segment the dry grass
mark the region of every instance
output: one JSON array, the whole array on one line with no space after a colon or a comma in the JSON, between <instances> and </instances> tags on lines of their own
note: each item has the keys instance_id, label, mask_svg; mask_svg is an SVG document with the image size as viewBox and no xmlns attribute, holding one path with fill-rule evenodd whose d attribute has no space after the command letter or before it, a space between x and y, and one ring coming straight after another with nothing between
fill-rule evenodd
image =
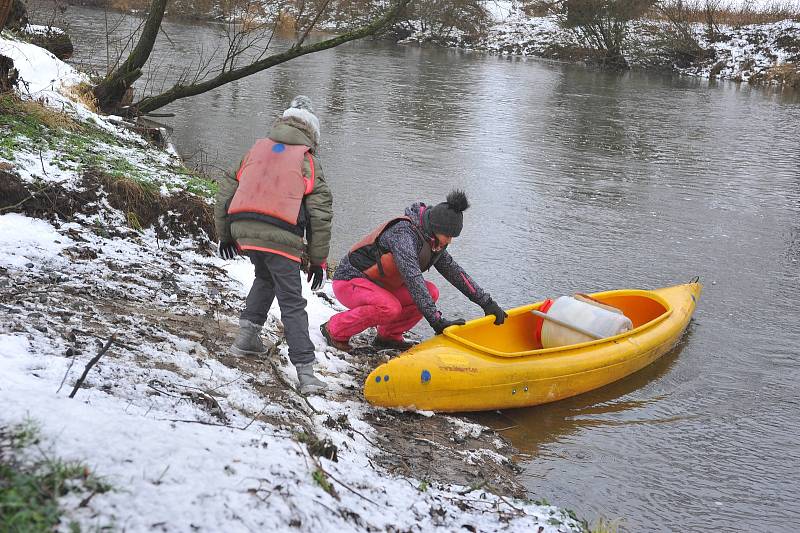
<instances>
[{"instance_id":1,"label":"dry grass","mask_svg":"<svg viewBox=\"0 0 800 533\"><path fill-rule=\"evenodd\" d=\"M761 81L768 83L776 83L795 88L800 88L800 63L794 62L796 63L787 63L775 66L766 71L761 79Z\"/></svg>"},{"instance_id":2,"label":"dry grass","mask_svg":"<svg viewBox=\"0 0 800 533\"><path fill-rule=\"evenodd\" d=\"M297 30L298 22L295 16L287 10L282 10L279 14L275 26L276 33L280 35L289 35Z\"/></svg>"},{"instance_id":3,"label":"dry grass","mask_svg":"<svg viewBox=\"0 0 800 533\"><path fill-rule=\"evenodd\" d=\"M156 188L127 177L121 177L95 171L89 173L90 177L99 182L107 193L107 200L110 205L125 214L128 227L138 231L144 228L155 227L159 236L174 236L197 235L202 229L212 240L216 238L213 213L208 203L202 198L184 191L176 192L168 196L162 196Z\"/></svg>"},{"instance_id":4,"label":"dry grass","mask_svg":"<svg viewBox=\"0 0 800 533\"><path fill-rule=\"evenodd\" d=\"M605 518L600 518L594 522L590 528L590 533L617 533L619 529L619 519L614 520L610 520Z\"/></svg>"},{"instance_id":5,"label":"dry grass","mask_svg":"<svg viewBox=\"0 0 800 533\"><path fill-rule=\"evenodd\" d=\"M69 131L79 131L83 129L81 125L74 119L65 113L50 108L35 100L25 100L21 99L13 92L3 93L0 97L0 114L4 114L19 117L23 117L40 124L50 129L61 129Z\"/></svg>"},{"instance_id":6,"label":"dry grass","mask_svg":"<svg viewBox=\"0 0 800 533\"><path fill-rule=\"evenodd\" d=\"M147 213L155 208L161 196L151 188L147 187L141 183L131 179L98 172L93 175L98 180L109 195L109 203L113 206L126 213L135 213L138 219L150 220L157 217L157 212L152 214Z\"/></svg>"},{"instance_id":7,"label":"dry grass","mask_svg":"<svg viewBox=\"0 0 800 533\"><path fill-rule=\"evenodd\" d=\"M31 217L57 220L74 221L76 214L93 215L99 213L103 189L109 205L123 213L129 228L139 232L145 228L154 227L159 238L198 236L204 231L212 240L216 239L213 212L209 204L202 198L181 190L168 196L162 196L158 189L125 177L113 176L98 170L89 170L83 176L79 188L71 191L54 182L31 185L24 182L16 174L0 169L0 213L17 212Z\"/></svg>"},{"instance_id":8,"label":"dry grass","mask_svg":"<svg viewBox=\"0 0 800 533\"><path fill-rule=\"evenodd\" d=\"M722 0L690 0L682 3L680 10L684 22L706 24L712 19L715 25L726 25L737 27L754 24L763 24L776 22L789 19L791 20L800 21L800 12L795 4L778 0L761 9L757 9L751 4L746 4L739 8L730 7ZM668 0L660 3L651 15L657 19L664 19L664 11L674 9L679 3L675 0Z\"/></svg>"},{"instance_id":9,"label":"dry grass","mask_svg":"<svg viewBox=\"0 0 800 533\"><path fill-rule=\"evenodd\" d=\"M100 113L97 100L92 91L92 86L88 83L82 82L68 87L65 89L65 95L83 104L86 108L95 113Z\"/></svg>"}]
</instances>

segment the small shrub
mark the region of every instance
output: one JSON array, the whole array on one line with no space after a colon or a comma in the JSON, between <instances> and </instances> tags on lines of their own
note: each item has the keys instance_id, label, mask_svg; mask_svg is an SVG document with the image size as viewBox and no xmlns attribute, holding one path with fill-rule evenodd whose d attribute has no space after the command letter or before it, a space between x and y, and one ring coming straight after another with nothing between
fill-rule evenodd
<instances>
[{"instance_id":1,"label":"small shrub","mask_svg":"<svg viewBox=\"0 0 800 533\"><path fill-rule=\"evenodd\" d=\"M485 33L488 22L488 13L478 0L431 0L424 2L416 2L411 4L405 16L407 20L416 20L420 22L422 32L428 32L436 39L442 39L446 40L453 37L457 33L462 33L469 38L477 38Z\"/></svg>"},{"instance_id":2,"label":"small shrub","mask_svg":"<svg viewBox=\"0 0 800 533\"><path fill-rule=\"evenodd\" d=\"M787 63L775 66L769 69L763 74L754 79L754 81L760 81L768 83L775 83L782 84L789 87L796 88L800 88L800 63Z\"/></svg>"},{"instance_id":3,"label":"small shrub","mask_svg":"<svg viewBox=\"0 0 800 533\"><path fill-rule=\"evenodd\" d=\"M693 13L689 6L682 0L667 0L659 4L655 14L668 21L668 26L660 31L660 36L653 45L662 50L678 67L685 67L697 61L713 57L713 50L706 50L700 44L693 29L694 21L692 23Z\"/></svg>"},{"instance_id":4,"label":"small shrub","mask_svg":"<svg viewBox=\"0 0 800 533\"><path fill-rule=\"evenodd\" d=\"M551 2L540 0L524 0L521 5L521 8L524 14L529 17L542 17L551 13Z\"/></svg>"},{"instance_id":5,"label":"small shrub","mask_svg":"<svg viewBox=\"0 0 800 533\"><path fill-rule=\"evenodd\" d=\"M316 484L322 488L326 492L332 496L336 495L334 489L332 485L325 475L326 474L322 471L318 469L312 473L312 477Z\"/></svg>"},{"instance_id":6,"label":"small shrub","mask_svg":"<svg viewBox=\"0 0 800 533\"><path fill-rule=\"evenodd\" d=\"M338 449L336 445L328 439L320 439L315 435L304 432L301 432L295 435L297 441L305 444L308 450L313 456L320 457L324 457L332 461L337 462L338 460Z\"/></svg>"},{"instance_id":7,"label":"small shrub","mask_svg":"<svg viewBox=\"0 0 800 533\"><path fill-rule=\"evenodd\" d=\"M83 464L78 462L66 462L45 457L39 460L22 462L16 456L23 449L38 441L38 429L30 421L25 424L7 429L0 429L0 523L3 531L51 531L59 523L60 513L58 499L68 493L77 492L104 493L112 488L89 473L89 469Z\"/></svg>"}]
</instances>

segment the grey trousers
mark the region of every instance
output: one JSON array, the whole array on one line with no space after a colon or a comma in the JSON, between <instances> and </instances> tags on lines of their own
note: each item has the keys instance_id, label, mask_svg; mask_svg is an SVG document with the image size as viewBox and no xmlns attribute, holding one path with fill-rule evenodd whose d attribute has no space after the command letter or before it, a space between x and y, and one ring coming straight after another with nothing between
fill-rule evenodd
<instances>
[{"instance_id":1,"label":"grey trousers","mask_svg":"<svg viewBox=\"0 0 800 533\"><path fill-rule=\"evenodd\" d=\"M273 301L277 295L289 351L289 358L294 365L306 364L315 361L314 346L308 334L308 317L306 311L307 300L303 299L299 263L279 255L251 250L246 253L255 267L255 280L246 300L246 306L240 317L256 324L263 325Z\"/></svg>"}]
</instances>

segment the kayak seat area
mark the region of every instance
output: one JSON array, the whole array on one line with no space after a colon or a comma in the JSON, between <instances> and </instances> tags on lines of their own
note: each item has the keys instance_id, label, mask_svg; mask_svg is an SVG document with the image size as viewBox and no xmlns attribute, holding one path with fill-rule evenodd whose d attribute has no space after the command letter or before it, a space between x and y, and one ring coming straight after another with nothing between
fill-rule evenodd
<instances>
[{"instance_id":1,"label":"kayak seat area","mask_svg":"<svg viewBox=\"0 0 800 533\"><path fill-rule=\"evenodd\" d=\"M477 323L470 323L448 332L448 336L470 342L495 352L506 353L526 352L541 349L542 345L537 342L534 334L536 317L529 311L539 308L540 304L533 304L512 310L502 326L495 326L491 320L482 320ZM610 295L596 299L605 304L620 309L633 323L634 329L657 318L668 310L663 304L651 298L641 295L621 294L623 295Z\"/></svg>"},{"instance_id":2,"label":"kayak seat area","mask_svg":"<svg viewBox=\"0 0 800 533\"><path fill-rule=\"evenodd\" d=\"M619 309L633 322L634 329L653 320L669 310L661 303L651 298L640 295L621 295L619 296L611 296L597 299L603 303Z\"/></svg>"}]
</instances>

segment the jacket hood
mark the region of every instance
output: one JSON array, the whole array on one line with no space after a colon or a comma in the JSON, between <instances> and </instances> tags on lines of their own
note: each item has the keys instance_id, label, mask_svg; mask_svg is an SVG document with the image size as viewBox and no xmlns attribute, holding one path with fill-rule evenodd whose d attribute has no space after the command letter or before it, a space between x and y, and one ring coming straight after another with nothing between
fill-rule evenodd
<instances>
[{"instance_id":1,"label":"jacket hood","mask_svg":"<svg viewBox=\"0 0 800 533\"><path fill-rule=\"evenodd\" d=\"M424 236L429 239L433 237L425 227L425 224L422 223L422 213L428 207L423 203L419 202L411 205L405 209L405 216L409 217L413 225L421 230Z\"/></svg>"},{"instance_id":2,"label":"jacket hood","mask_svg":"<svg viewBox=\"0 0 800 533\"><path fill-rule=\"evenodd\" d=\"M318 136L308 124L298 118L291 116L278 118L273 124L270 132L269 137L273 141L291 145L304 145L309 147L312 152L316 152L318 147Z\"/></svg>"}]
</instances>

